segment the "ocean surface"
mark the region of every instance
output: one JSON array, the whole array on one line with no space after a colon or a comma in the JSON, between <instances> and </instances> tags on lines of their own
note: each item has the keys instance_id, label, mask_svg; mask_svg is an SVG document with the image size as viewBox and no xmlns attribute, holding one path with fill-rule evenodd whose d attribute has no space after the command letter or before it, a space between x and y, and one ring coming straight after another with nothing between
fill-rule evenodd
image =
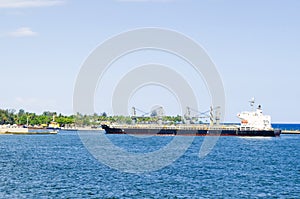
<instances>
[{"instance_id":1,"label":"ocean surface","mask_svg":"<svg viewBox=\"0 0 300 199\"><path fill-rule=\"evenodd\" d=\"M113 169L96 160L83 145L77 132L63 131L56 135L0 135L0 198L300 198L300 135L282 135L276 138L256 138L220 137L217 143L210 153L204 158L199 158L198 153L204 137L195 137L193 143L183 155L173 163L157 171L138 174L124 173ZM174 137L163 137L138 138L126 135L108 135L109 139L116 145L128 151L140 153L156 150L170 142ZM96 136L101 131L88 132Z\"/></svg>"},{"instance_id":2,"label":"ocean surface","mask_svg":"<svg viewBox=\"0 0 300 199\"><path fill-rule=\"evenodd\" d=\"M300 124L281 124L275 123L277 124L272 124L272 127L277 129L288 130L300 130Z\"/></svg>"}]
</instances>

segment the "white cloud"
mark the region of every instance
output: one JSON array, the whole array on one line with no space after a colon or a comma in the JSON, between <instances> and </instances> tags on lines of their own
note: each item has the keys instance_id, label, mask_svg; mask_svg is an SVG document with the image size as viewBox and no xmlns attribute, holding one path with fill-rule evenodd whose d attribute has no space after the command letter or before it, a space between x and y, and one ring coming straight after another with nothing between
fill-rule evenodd
<instances>
[{"instance_id":1,"label":"white cloud","mask_svg":"<svg viewBox=\"0 0 300 199\"><path fill-rule=\"evenodd\" d=\"M64 3L66 1L62 0L0 0L0 8L16 8L33 7L40 7L51 6L60 5Z\"/></svg>"},{"instance_id":2,"label":"white cloud","mask_svg":"<svg viewBox=\"0 0 300 199\"><path fill-rule=\"evenodd\" d=\"M33 31L28 27L22 27L12 32L8 33L9 36L14 37L27 37L34 36L38 35L38 33Z\"/></svg>"}]
</instances>

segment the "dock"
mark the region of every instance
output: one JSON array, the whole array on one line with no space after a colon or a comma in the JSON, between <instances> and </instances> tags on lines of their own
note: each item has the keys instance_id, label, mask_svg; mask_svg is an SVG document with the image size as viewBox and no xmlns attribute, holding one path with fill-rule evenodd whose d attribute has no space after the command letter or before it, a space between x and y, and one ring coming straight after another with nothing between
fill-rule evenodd
<instances>
[{"instance_id":1,"label":"dock","mask_svg":"<svg viewBox=\"0 0 300 199\"><path fill-rule=\"evenodd\" d=\"M282 130L281 134L299 134L300 136L300 130Z\"/></svg>"},{"instance_id":2,"label":"dock","mask_svg":"<svg viewBox=\"0 0 300 199\"><path fill-rule=\"evenodd\" d=\"M8 132L0 132L0 136L1 134L14 135L44 135L55 134L59 133L57 131L47 132L12 132L6 131Z\"/></svg>"},{"instance_id":3,"label":"dock","mask_svg":"<svg viewBox=\"0 0 300 199\"><path fill-rule=\"evenodd\" d=\"M7 134L24 135L41 135L52 134L56 134L59 132L54 130L41 129L37 129L37 130L25 128L15 127L17 128L14 127L10 128L0 128L0 134Z\"/></svg>"}]
</instances>

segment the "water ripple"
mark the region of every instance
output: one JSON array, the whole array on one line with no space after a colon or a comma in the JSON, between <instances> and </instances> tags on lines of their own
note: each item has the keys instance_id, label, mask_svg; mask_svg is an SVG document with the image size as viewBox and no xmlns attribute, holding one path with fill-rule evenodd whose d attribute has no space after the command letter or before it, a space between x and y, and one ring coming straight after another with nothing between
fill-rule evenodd
<instances>
[{"instance_id":1,"label":"water ripple","mask_svg":"<svg viewBox=\"0 0 300 199\"><path fill-rule=\"evenodd\" d=\"M283 135L279 138L263 139L243 139L236 137L221 137L213 151L203 159L199 159L198 154L203 138L198 136L187 152L173 164L158 171L139 175L123 173L113 170L94 159L84 147L75 132L62 132L57 135L30 136L20 135L16 136L10 135L0 135L0 165L1 169L0 188L0 198L128 198L299 198L300 194L300 136L294 135ZM139 140L129 139L124 136L110 136L114 143L132 152L146 152L156 150L160 146L170 141L170 137L153 137L149 139L143 139L142 146Z\"/></svg>"}]
</instances>

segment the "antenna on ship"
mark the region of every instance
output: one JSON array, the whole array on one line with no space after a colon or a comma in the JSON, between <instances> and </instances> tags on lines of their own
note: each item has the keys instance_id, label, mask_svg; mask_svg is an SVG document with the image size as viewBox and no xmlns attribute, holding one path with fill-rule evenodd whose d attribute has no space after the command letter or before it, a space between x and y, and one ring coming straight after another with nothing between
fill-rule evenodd
<instances>
[{"instance_id":1,"label":"antenna on ship","mask_svg":"<svg viewBox=\"0 0 300 199\"><path fill-rule=\"evenodd\" d=\"M253 108L255 103L255 99L256 98L252 97L249 102L251 107L252 111L255 109Z\"/></svg>"}]
</instances>

